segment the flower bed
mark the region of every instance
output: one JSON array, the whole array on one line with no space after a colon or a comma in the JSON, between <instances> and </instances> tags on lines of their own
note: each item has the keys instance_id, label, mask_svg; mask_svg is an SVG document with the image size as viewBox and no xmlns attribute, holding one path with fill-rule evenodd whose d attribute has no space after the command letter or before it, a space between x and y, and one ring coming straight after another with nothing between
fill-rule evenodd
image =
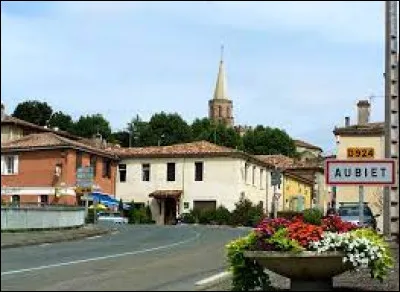
<instances>
[{"instance_id":1,"label":"flower bed","mask_svg":"<svg viewBox=\"0 0 400 292\"><path fill-rule=\"evenodd\" d=\"M369 268L372 278L383 281L389 268L393 266L393 259L390 253L390 249L381 236L371 229L359 228L355 225L343 221L337 216L330 216L307 222L307 218L300 215L290 220L282 218L272 219L265 219L247 236L233 241L227 245L228 253L228 258L233 276L233 291L250 291L260 289L267 290L271 288L268 275L263 267L255 260L244 255L248 251L260 251L289 253L314 252L318 254L325 254L336 252L343 254L343 263L356 272L360 267Z\"/></svg>"}]
</instances>

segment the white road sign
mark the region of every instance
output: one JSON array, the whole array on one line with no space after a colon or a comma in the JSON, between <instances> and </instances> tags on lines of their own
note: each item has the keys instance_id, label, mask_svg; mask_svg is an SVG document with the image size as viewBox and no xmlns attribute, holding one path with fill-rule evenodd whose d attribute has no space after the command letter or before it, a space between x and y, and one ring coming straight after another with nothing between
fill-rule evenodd
<instances>
[{"instance_id":1,"label":"white road sign","mask_svg":"<svg viewBox=\"0 0 400 292\"><path fill-rule=\"evenodd\" d=\"M395 184L395 160L326 160L325 170L326 182L329 185L385 185L391 185Z\"/></svg>"}]
</instances>

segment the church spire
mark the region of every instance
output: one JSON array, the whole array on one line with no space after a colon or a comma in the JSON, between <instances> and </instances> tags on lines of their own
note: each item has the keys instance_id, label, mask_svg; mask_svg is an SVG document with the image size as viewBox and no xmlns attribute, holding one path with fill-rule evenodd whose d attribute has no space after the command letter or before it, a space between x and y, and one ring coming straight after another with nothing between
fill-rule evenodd
<instances>
[{"instance_id":1,"label":"church spire","mask_svg":"<svg viewBox=\"0 0 400 292\"><path fill-rule=\"evenodd\" d=\"M216 83L214 95L213 99L229 99L227 95L226 87L226 83L224 66L223 55L224 51L224 47L222 44L221 49L221 57L219 66L219 70Z\"/></svg>"}]
</instances>

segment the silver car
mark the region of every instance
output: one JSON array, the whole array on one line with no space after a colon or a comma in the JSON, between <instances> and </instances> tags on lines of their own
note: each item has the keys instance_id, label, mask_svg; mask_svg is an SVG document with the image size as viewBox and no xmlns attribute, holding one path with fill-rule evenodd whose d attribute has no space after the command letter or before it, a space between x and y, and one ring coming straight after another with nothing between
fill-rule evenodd
<instances>
[{"instance_id":1,"label":"silver car","mask_svg":"<svg viewBox=\"0 0 400 292\"><path fill-rule=\"evenodd\" d=\"M361 225L359 223L359 212L360 208L358 203L343 203L339 206L338 210L338 214L341 218L344 221L353 223L357 225ZM376 219L379 215L379 214L374 216L370 208L367 204L364 204L364 211L363 218L364 224L363 222L363 227L369 227L375 229L377 228L377 224Z\"/></svg>"},{"instance_id":2,"label":"silver car","mask_svg":"<svg viewBox=\"0 0 400 292\"><path fill-rule=\"evenodd\" d=\"M98 212L97 221L100 222L107 222L120 224L124 224L128 223L128 218L125 218L120 215L120 213L116 212L100 212L99 214Z\"/></svg>"}]
</instances>

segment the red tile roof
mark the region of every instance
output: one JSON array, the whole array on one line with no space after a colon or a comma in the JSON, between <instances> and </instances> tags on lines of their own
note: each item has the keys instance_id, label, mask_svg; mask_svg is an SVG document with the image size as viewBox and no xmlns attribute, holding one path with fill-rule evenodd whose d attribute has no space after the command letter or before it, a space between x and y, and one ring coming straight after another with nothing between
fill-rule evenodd
<instances>
[{"instance_id":1,"label":"red tile roof","mask_svg":"<svg viewBox=\"0 0 400 292\"><path fill-rule=\"evenodd\" d=\"M101 149L90 146L86 144L82 143L57 135L54 133L40 133L38 134L32 134L1 144L1 152L7 152L24 151L46 149L71 148L95 153L101 156L113 157L116 158L111 152Z\"/></svg>"},{"instance_id":2,"label":"red tile roof","mask_svg":"<svg viewBox=\"0 0 400 292\"><path fill-rule=\"evenodd\" d=\"M366 136L379 136L384 135L384 122L376 122L372 123L369 123L365 125L353 125L345 127L335 127L334 131L332 132L336 135L342 135L347 136L345 135Z\"/></svg>"},{"instance_id":3,"label":"red tile roof","mask_svg":"<svg viewBox=\"0 0 400 292\"><path fill-rule=\"evenodd\" d=\"M298 139L294 140L295 144L295 146L300 147L311 149L313 149L318 150L322 152L323 151L322 148L319 147L311 144L307 142L300 140L296 140Z\"/></svg>"},{"instance_id":4,"label":"red tile roof","mask_svg":"<svg viewBox=\"0 0 400 292\"><path fill-rule=\"evenodd\" d=\"M157 199L168 198L178 198L182 195L183 191L181 190L157 190L149 194L149 197L153 197Z\"/></svg>"}]
</instances>

